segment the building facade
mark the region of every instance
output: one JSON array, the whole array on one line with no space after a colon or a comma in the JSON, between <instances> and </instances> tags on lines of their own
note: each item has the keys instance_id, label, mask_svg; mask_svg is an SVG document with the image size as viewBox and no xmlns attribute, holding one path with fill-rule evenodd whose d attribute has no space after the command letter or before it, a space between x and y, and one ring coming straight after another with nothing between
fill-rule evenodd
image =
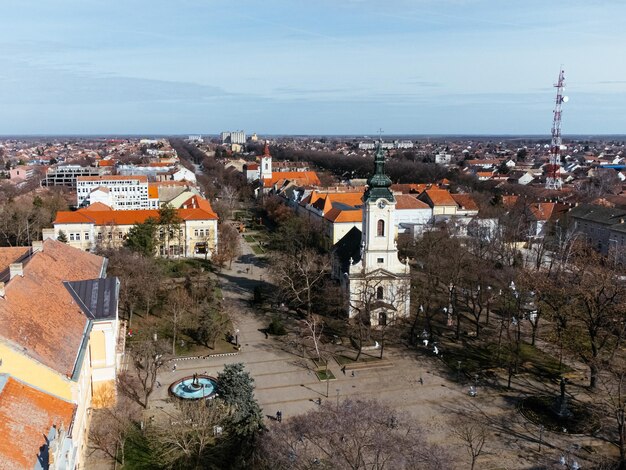
<instances>
[{"instance_id":1,"label":"building facade","mask_svg":"<svg viewBox=\"0 0 626 470\"><path fill-rule=\"evenodd\" d=\"M368 186L363 196L361 237L358 243L358 229L353 229L336 245L335 260L339 270L334 267L333 271L339 275L340 281L348 299L347 312L350 319L359 316L373 326L384 327L399 318L408 316L410 312L410 266L400 261L396 244L395 214L397 201L390 189L391 181L384 171L385 160L383 147L379 143L375 158L375 171L368 181Z\"/></svg>"},{"instance_id":2,"label":"building facade","mask_svg":"<svg viewBox=\"0 0 626 470\"><path fill-rule=\"evenodd\" d=\"M106 278L106 258L77 250L59 241L47 239L30 247L14 248L0 248L0 370L0 374L15 380L48 396L49 402L67 403L73 407L72 419L58 418L61 422L38 423L39 415L14 416L10 419L29 421L30 425L40 426L36 444L36 450L45 449L47 454L62 450L52 466L36 467L39 460L36 454L27 453L32 460L28 468L83 468L89 425L90 408L113 405L115 398L115 381L121 362L124 335L120 333L118 313L119 281L115 278ZM10 433L3 435L3 439L11 441L14 448L10 453L34 444L20 441L19 436ZM52 424L63 424L55 435L50 435ZM4 450L9 448L0 445L0 460ZM27 414L25 408L14 413Z\"/></svg>"},{"instance_id":3,"label":"building facade","mask_svg":"<svg viewBox=\"0 0 626 470\"><path fill-rule=\"evenodd\" d=\"M115 175L116 176L82 176L77 178L77 207L85 207L97 202L104 204L116 210L158 209L159 205L158 197L151 197L149 191L148 178L144 175L127 176Z\"/></svg>"},{"instance_id":4,"label":"building facade","mask_svg":"<svg viewBox=\"0 0 626 470\"><path fill-rule=\"evenodd\" d=\"M98 247L118 248L124 245L130 230L135 224L144 223L149 219L158 220L161 213L156 209L116 211L101 204L97 204L77 211L59 211L54 222L54 236L58 239L62 233L70 246L92 252ZM218 218L211 208L210 203L199 196L194 195L180 205L181 209L175 209L179 221L176 228L159 227L157 237L158 255L168 257L197 257L210 258L217 250L218 237L217 224Z\"/></svg>"}]
</instances>

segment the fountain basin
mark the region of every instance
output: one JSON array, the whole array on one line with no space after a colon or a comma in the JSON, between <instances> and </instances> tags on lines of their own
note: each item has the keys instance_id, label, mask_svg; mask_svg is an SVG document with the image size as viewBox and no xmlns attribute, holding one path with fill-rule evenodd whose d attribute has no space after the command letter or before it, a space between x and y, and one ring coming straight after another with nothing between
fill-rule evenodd
<instances>
[{"instance_id":1,"label":"fountain basin","mask_svg":"<svg viewBox=\"0 0 626 470\"><path fill-rule=\"evenodd\" d=\"M169 390L170 395L174 396L180 399L187 400L212 399L216 394L216 386L217 382L215 378L207 375L198 375L185 377L174 382L170 385Z\"/></svg>"}]
</instances>

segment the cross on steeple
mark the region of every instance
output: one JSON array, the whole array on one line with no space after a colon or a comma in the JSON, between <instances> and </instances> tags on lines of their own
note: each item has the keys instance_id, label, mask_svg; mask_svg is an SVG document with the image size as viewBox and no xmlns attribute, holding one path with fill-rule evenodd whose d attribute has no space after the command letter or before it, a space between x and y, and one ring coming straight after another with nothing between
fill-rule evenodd
<instances>
[{"instance_id":1,"label":"cross on steeple","mask_svg":"<svg viewBox=\"0 0 626 470\"><path fill-rule=\"evenodd\" d=\"M383 128L379 128L378 132L379 136L379 141L382 142L382 134L385 132L381 129Z\"/></svg>"}]
</instances>

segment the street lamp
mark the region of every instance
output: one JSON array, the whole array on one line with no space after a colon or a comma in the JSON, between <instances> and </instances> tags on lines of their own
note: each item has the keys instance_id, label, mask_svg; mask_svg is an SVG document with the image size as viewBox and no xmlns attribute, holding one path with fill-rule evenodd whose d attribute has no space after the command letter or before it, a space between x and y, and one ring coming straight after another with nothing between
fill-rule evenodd
<instances>
[{"instance_id":1,"label":"street lamp","mask_svg":"<svg viewBox=\"0 0 626 470\"><path fill-rule=\"evenodd\" d=\"M339 394L340 390L338 387L336 390L336 405L338 410L339 402Z\"/></svg>"}]
</instances>

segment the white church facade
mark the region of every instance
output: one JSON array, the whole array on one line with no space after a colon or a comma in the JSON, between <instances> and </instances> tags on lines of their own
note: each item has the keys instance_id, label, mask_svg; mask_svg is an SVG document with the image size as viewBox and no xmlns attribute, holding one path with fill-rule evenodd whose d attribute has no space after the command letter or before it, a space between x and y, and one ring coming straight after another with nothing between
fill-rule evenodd
<instances>
[{"instance_id":1,"label":"white church facade","mask_svg":"<svg viewBox=\"0 0 626 470\"><path fill-rule=\"evenodd\" d=\"M384 326L410 314L410 266L399 259L396 241L397 232L395 223L396 199L390 189L391 181L384 172L384 150L378 145L375 160L375 171L368 181L368 186L363 198L362 230L354 228L335 245L333 275L339 279L347 300L346 309L349 319L363 314L372 326Z\"/></svg>"}]
</instances>

